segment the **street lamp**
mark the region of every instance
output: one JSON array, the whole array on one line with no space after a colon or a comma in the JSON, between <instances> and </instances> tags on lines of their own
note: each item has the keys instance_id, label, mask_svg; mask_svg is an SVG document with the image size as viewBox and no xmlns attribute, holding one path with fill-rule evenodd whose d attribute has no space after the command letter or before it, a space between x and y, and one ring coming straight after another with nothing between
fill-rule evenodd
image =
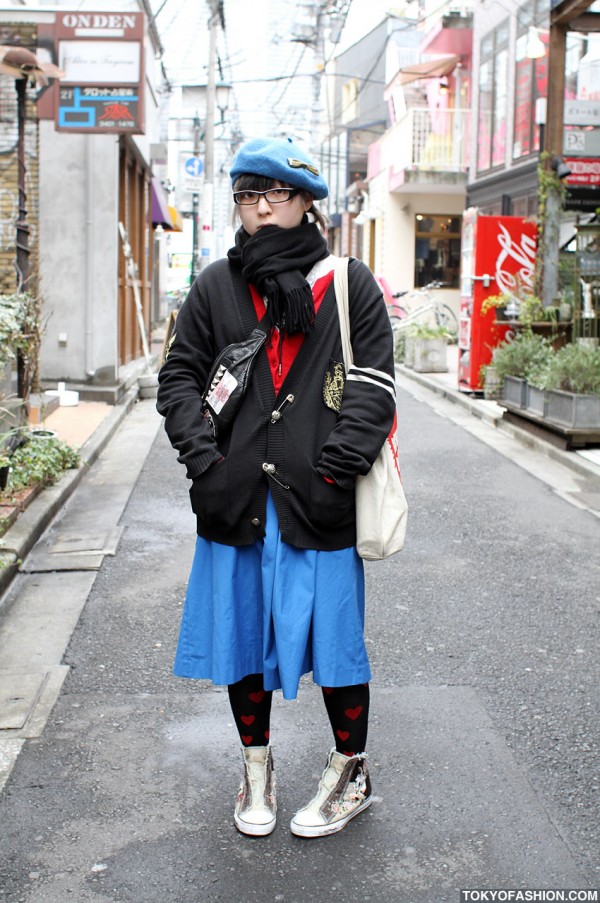
<instances>
[{"instance_id":1,"label":"street lamp","mask_svg":"<svg viewBox=\"0 0 600 903\"><path fill-rule=\"evenodd\" d=\"M210 13L209 24L210 33L209 48L207 93L206 116L204 183L202 221L202 232L200 270L205 269L211 262L213 215L214 152L214 123L217 89L216 80L217 58L217 37L219 28L225 29L224 6L223 0L209 0Z\"/></svg>"},{"instance_id":2,"label":"street lamp","mask_svg":"<svg viewBox=\"0 0 600 903\"><path fill-rule=\"evenodd\" d=\"M526 57L530 59L538 59L542 58L546 55L547 49L546 44L542 41L541 36L542 30L545 34L549 34L549 31L541 29L535 26L530 26L528 29L527 38Z\"/></svg>"},{"instance_id":3,"label":"street lamp","mask_svg":"<svg viewBox=\"0 0 600 903\"><path fill-rule=\"evenodd\" d=\"M199 245L199 230L198 226L199 212L199 193L196 189L192 194L192 226L193 230L192 243L192 261L190 279L190 285L193 284L200 270ZM197 111L193 121L193 133L194 139L193 154L196 159L199 159L201 135L200 128L200 121Z\"/></svg>"}]
</instances>

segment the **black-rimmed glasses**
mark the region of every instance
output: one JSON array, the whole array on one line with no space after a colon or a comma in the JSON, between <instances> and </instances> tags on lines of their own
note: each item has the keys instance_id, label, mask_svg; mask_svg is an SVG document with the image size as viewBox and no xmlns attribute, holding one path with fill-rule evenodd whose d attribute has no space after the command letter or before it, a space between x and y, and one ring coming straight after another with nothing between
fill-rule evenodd
<instances>
[{"instance_id":1,"label":"black-rimmed glasses","mask_svg":"<svg viewBox=\"0 0 600 903\"><path fill-rule=\"evenodd\" d=\"M286 202L298 194L300 190L295 188L272 188L265 191L250 191L252 190L237 191L233 193L233 199L235 204L245 206L256 205L262 196L270 204L276 204Z\"/></svg>"}]
</instances>

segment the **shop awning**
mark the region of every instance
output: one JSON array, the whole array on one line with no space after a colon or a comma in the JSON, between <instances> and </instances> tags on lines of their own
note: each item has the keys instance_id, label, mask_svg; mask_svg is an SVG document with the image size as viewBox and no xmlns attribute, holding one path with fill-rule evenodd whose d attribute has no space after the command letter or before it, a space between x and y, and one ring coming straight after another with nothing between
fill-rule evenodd
<instances>
[{"instance_id":1,"label":"shop awning","mask_svg":"<svg viewBox=\"0 0 600 903\"><path fill-rule=\"evenodd\" d=\"M417 63L401 68L386 90L413 82L420 79L437 77L440 78L451 73L461 58L459 55L454 54L425 62Z\"/></svg>"},{"instance_id":2,"label":"shop awning","mask_svg":"<svg viewBox=\"0 0 600 903\"><path fill-rule=\"evenodd\" d=\"M153 226L161 226L167 229L173 229L173 223L169 209L168 200L165 192L159 180L154 176L151 181L151 213Z\"/></svg>"},{"instance_id":3,"label":"shop awning","mask_svg":"<svg viewBox=\"0 0 600 903\"><path fill-rule=\"evenodd\" d=\"M164 227L166 231L183 232L183 218L181 213L174 207L169 205L168 209L172 223L172 227Z\"/></svg>"}]
</instances>

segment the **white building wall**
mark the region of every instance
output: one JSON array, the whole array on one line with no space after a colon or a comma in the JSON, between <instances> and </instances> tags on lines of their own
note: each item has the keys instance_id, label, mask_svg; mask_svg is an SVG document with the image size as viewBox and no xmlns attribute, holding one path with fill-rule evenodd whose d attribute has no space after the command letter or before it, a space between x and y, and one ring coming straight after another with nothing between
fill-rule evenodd
<instances>
[{"instance_id":1,"label":"white building wall","mask_svg":"<svg viewBox=\"0 0 600 903\"><path fill-rule=\"evenodd\" d=\"M463 192L446 193L441 186L420 190L412 185L410 190L390 192L388 186L394 143L389 135L382 138L378 172L369 178L369 214L375 217L376 229L375 273L384 277L394 291L412 290L414 286L416 223L416 215L420 213L452 216L463 215L465 197ZM459 289L445 289L438 292L439 300L450 304L457 314L459 309Z\"/></svg>"},{"instance_id":2,"label":"white building wall","mask_svg":"<svg viewBox=\"0 0 600 903\"><path fill-rule=\"evenodd\" d=\"M378 237L377 273L385 277L395 292L414 289L416 218L417 213L450 216L462 215L464 208L464 200L462 195L453 195L425 192L417 193L389 193L381 228ZM459 289L441 289L437 294L439 300L450 304L458 313L459 303Z\"/></svg>"}]
</instances>

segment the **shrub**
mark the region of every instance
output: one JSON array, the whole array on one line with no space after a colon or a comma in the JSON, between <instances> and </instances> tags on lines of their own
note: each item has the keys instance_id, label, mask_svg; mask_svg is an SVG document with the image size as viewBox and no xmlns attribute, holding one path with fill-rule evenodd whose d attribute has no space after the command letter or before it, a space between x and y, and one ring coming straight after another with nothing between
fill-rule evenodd
<instances>
[{"instance_id":1,"label":"shrub","mask_svg":"<svg viewBox=\"0 0 600 903\"><path fill-rule=\"evenodd\" d=\"M21 397L26 401L30 391L37 391L39 387L39 350L41 341L42 327L40 308L40 300L28 292L18 292L8 295L0 293L0 370L10 361L19 361L21 372Z\"/></svg>"},{"instance_id":2,"label":"shrub","mask_svg":"<svg viewBox=\"0 0 600 903\"><path fill-rule=\"evenodd\" d=\"M402 330L397 330L394 334L394 360L397 362L402 362L405 360L406 344L406 332Z\"/></svg>"},{"instance_id":3,"label":"shrub","mask_svg":"<svg viewBox=\"0 0 600 903\"><path fill-rule=\"evenodd\" d=\"M595 394L600 395L600 349L589 345L577 344L570 344L561 348L555 353L550 361L544 377L544 388L553 389L558 389L579 394Z\"/></svg>"},{"instance_id":4,"label":"shrub","mask_svg":"<svg viewBox=\"0 0 600 903\"><path fill-rule=\"evenodd\" d=\"M533 374L539 374L549 365L553 352L551 343L544 337L527 332L517 334L511 342L504 342L493 351L493 364L500 380L504 382L505 376L510 376L527 379Z\"/></svg>"},{"instance_id":5,"label":"shrub","mask_svg":"<svg viewBox=\"0 0 600 903\"><path fill-rule=\"evenodd\" d=\"M408 330L410 336L419 339L443 339L447 341L451 341L455 338L451 332L446 327L429 325L420 323L411 325Z\"/></svg>"},{"instance_id":6,"label":"shrub","mask_svg":"<svg viewBox=\"0 0 600 903\"><path fill-rule=\"evenodd\" d=\"M67 444L56 438L41 439L31 438L18 447L10 457L10 472L7 491L15 491L39 484L47 485L55 482L65 470L79 467L80 455Z\"/></svg>"}]
</instances>

